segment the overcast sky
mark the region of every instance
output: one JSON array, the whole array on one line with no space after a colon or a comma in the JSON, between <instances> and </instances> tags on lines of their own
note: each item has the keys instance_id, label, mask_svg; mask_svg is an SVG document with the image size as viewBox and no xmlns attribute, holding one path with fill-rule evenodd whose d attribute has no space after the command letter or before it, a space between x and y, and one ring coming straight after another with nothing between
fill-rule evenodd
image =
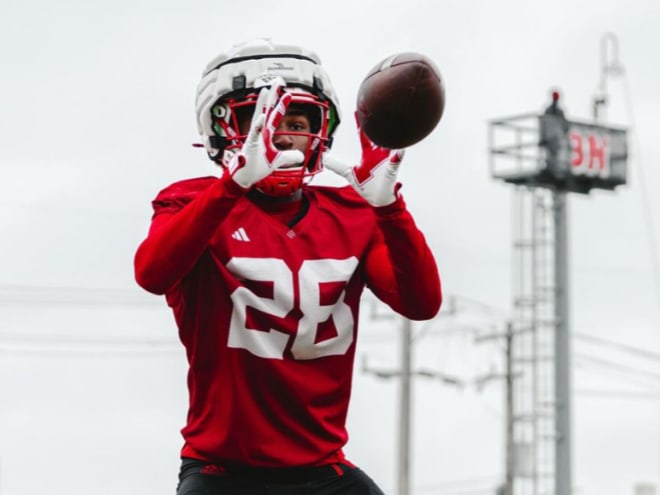
<instances>
[{"instance_id":1,"label":"overcast sky","mask_svg":"<svg viewBox=\"0 0 660 495\"><path fill-rule=\"evenodd\" d=\"M660 354L660 313L651 245L660 232L659 164L660 66L658 60L660 4L654 0L555 2L390 0L336 1L322 4L285 0L266 2L116 0L112 2L5 0L0 5L0 233L0 495L173 493L186 403L184 356L164 300L141 292L133 282L132 256L148 227L153 196L174 180L219 173L202 151L190 145L198 140L194 117L195 88L206 62L236 42L262 35L303 45L320 54L341 101L344 118L333 147L339 157L358 160L358 143L352 116L358 85L371 66L391 53L416 50L433 58L445 79L447 100L444 117L432 136L408 150L400 174L404 197L437 256L446 295L461 296L458 314L443 313L431 324L416 326L415 364L462 378L468 385L461 389L422 379L415 381L413 495L490 494L503 476L503 389L497 381L478 391L472 382L483 373L501 369L501 348L496 344L474 344L475 335L501 330L512 303L512 189L489 176L487 135L489 119L542 110L548 104L550 88L559 87L568 118L588 119L600 78L600 43L605 32L617 35L624 73L609 80L608 122L630 128L629 184L615 191L570 197L571 327L576 334L595 336ZM632 493L635 482L660 483L660 362L638 355L576 339L575 353L628 366L633 371L583 360L574 370L574 482L576 495L617 495ZM348 454L392 494L396 487L397 384L358 370L350 413ZM397 321L372 318L364 311L358 357L374 367L393 368L399 363ZM649 393L655 397L624 398L620 391ZM318 182L341 183L326 171ZM609 396L580 393L587 390L610 391Z\"/></svg>"}]
</instances>

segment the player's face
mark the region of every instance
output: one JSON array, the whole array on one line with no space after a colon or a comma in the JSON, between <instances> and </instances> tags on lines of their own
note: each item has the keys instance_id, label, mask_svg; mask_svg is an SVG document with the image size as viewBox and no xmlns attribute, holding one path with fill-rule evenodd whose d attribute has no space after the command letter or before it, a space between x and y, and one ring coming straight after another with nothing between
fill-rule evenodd
<instances>
[{"instance_id":1,"label":"player's face","mask_svg":"<svg viewBox=\"0 0 660 495\"><path fill-rule=\"evenodd\" d=\"M295 108L288 108L273 137L273 143L275 147L281 150L287 150L291 149L301 151L305 153L309 139L306 135L287 134L290 133L311 133L311 127L310 119L304 111L294 107ZM237 115L240 133L244 135L248 133L250 127L252 116L251 112L245 112Z\"/></svg>"},{"instance_id":2,"label":"player's face","mask_svg":"<svg viewBox=\"0 0 660 495\"><path fill-rule=\"evenodd\" d=\"M273 137L273 143L275 147L281 150L298 150L305 153L309 139L307 135L299 135L290 133L311 133L311 128L310 121L307 115L303 112L299 110L289 108L284 116Z\"/></svg>"}]
</instances>

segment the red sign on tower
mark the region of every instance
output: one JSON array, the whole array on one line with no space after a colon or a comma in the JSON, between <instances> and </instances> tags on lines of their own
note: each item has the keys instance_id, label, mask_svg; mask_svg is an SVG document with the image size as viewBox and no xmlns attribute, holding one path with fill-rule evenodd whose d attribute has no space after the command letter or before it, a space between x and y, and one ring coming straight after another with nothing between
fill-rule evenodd
<instances>
[{"instance_id":1,"label":"red sign on tower","mask_svg":"<svg viewBox=\"0 0 660 495\"><path fill-rule=\"evenodd\" d=\"M575 129L570 132L569 136L571 147L571 155L570 162L572 174L594 177L599 177L603 179L607 179L610 173L609 152L609 142L608 135L587 130Z\"/></svg>"}]
</instances>

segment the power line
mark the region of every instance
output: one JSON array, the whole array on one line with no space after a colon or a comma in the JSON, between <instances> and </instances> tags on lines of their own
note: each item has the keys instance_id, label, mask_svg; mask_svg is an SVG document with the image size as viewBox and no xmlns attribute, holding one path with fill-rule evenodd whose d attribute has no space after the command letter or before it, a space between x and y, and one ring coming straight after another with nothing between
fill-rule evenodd
<instances>
[{"instance_id":1,"label":"power line","mask_svg":"<svg viewBox=\"0 0 660 495\"><path fill-rule=\"evenodd\" d=\"M448 297L451 306L454 307L454 312L458 312L461 309L467 307L487 315L502 318L508 318L510 311L503 309L463 295L453 294Z\"/></svg>"},{"instance_id":2,"label":"power line","mask_svg":"<svg viewBox=\"0 0 660 495\"><path fill-rule=\"evenodd\" d=\"M493 474L489 475L486 475L470 478L452 480L426 485L416 486L416 490L437 490L435 489L444 490L460 488L462 485L481 484L497 480L502 476L499 474Z\"/></svg>"},{"instance_id":3,"label":"power line","mask_svg":"<svg viewBox=\"0 0 660 495\"><path fill-rule=\"evenodd\" d=\"M643 218L646 228L647 240L656 297L656 305L660 311L660 258L658 254L658 245L655 233L655 225L650 202L649 196L646 185L647 184L645 175L644 164L641 151L641 142L637 128L633 109L631 93L627 78L624 73L623 81L624 91L628 115L631 125L637 150L637 160L635 161L640 180L638 181L641 193Z\"/></svg>"},{"instance_id":4,"label":"power line","mask_svg":"<svg viewBox=\"0 0 660 495\"><path fill-rule=\"evenodd\" d=\"M423 492L427 491L432 491L438 495L477 495L486 494L491 495L495 493L493 484L488 486L480 488L470 488L438 492L437 489L416 489L416 491Z\"/></svg>"},{"instance_id":5,"label":"power line","mask_svg":"<svg viewBox=\"0 0 660 495\"><path fill-rule=\"evenodd\" d=\"M598 375L602 375L622 381L635 387L643 387L644 390L649 391L653 391L658 390L657 383L650 382L646 379L642 377L638 377L631 375L620 374L620 372L606 369L602 370L595 369L589 366L589 364L585 364L578 361L576 364L576 368L581 368L587 372L594 373Z\"/></svg>"},{"instance_id":6,"label":"power line","mask_svg":"<svg viewBox=\"0 0 660 495\"><path fill-rule=\"evenodd\" d=\"M28 345L84 345L123 346L165 347L179 344L175 337L168 339L150 339L130 337L126 338L122 338L114 337L110 338L92 337L79 337L68 335L48 335L34 334L28 335L13 333L0 332L0 343L14 343Z\"/></svg>"},{"instance_id":7,"label":"power line","mask_svg":"<svg viewBox=\"0 0 660 495\"><path fill-rule=\"evenodd\" d=\"M607 399L614 398L637 399L649 399L656 400L660 399L660 392L650 393L639 392L619 390L608 390L586 389L576 390L575 393L580 396L598 398L603 398Z\"/></svg>"},{"instance_id":8,"label":"power line","mask_svg":"<svg viewBox=\"0 0 660 495\"><path fill-rule=\"evenodd\" d=\"M575 339L591 342L602 346L611 348L631 353L648 359L655 360L660 362L660 353L653 352L638 348L625 344L582 333L574 332L573 335Z\"/></svg>"},{"instance_id":9,"label":"power line","mask_svg":"<svg viewBox=\"0 0 660 495\"><path fill-rule=\"evenodd\" d=\"M71 336L46 336L33 334L29 336L16 334L0 333L0 354L14 356L51 355L75 357L97 356L104 357L113 357L143 355L155 357L166 355L183 353L182 346L175 338L169 339L108 338L87 338Z\"/></svg>"},{"instance_id":10,"label":"power line","mask_svg":"<svg viewBox=\"0 0 660 495\"><path fill-rule=\"evenodd\" d=\"M148 294L137 287L133 289L125 288L114 288L54 286L16 285L2 284L0 288L0 304L25 304L30 305L34 304L77 305L114 305L149 306L162 305L162 298Z\"/></svg>"},{"instance_id":11,"label":"power line","mask_svg":"<svg viewBox=\"0 0 660 495\"><path fill-rule=\"evenodd\" d=\"M620 371L626 373L630 373L648 378L658 382L660 385L660 374L640 369L605 359L597 358L579 353L575 353L575 359L588 362L613 370Z\"/></svg>"},{"instance_id":12,"label":"power line","mask_svg":"<svg viewBox=\"0 0 660 495\"><path fill-rule=\"evenodd\" d=\"M151 358L177 357L180 353L183 357L183 351L159 349L160 350L138 349L115 349L113 350L101 348L74 349L52 348L49 349L45 348L40 349L36 348L8 349L0 348L0 356L18 357L22 358L29 357L37 357L42 358L46 357L69 358L105 358L109 359L118 358L130 358L134 357L142 359L146 357Z\"/></svg>"}]
</instances>

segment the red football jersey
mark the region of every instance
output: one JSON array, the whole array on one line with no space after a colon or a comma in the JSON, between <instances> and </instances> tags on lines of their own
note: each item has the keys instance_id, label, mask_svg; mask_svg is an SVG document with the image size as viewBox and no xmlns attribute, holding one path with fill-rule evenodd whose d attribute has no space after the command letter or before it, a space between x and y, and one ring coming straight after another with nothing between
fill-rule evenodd
<instances>
[{"instance_id":1,"label":"red football jersey","mask_svg":"<svg viewBox=\"0 0 660 495\"><path fill-rule=\"evenodd\" d=\"M351 389L360 297L365 285L397 311L413 319L431 318L439 309L441 296L435 260L402 201L383 208L372 208L348 186L343 188L305 186L304 193L309 208L304 216L291 228L251 201L230 179L204 178L179 182L162 191L153 203L155 212L150 233L136 253L136 277L141 286L155 293L165 293L176 320L189 363L188 383L190 400L182 455L216 463L271 467L317 465L342 459L341 449L348 439L345 425Z\"/></svg>"}]
</instances>

